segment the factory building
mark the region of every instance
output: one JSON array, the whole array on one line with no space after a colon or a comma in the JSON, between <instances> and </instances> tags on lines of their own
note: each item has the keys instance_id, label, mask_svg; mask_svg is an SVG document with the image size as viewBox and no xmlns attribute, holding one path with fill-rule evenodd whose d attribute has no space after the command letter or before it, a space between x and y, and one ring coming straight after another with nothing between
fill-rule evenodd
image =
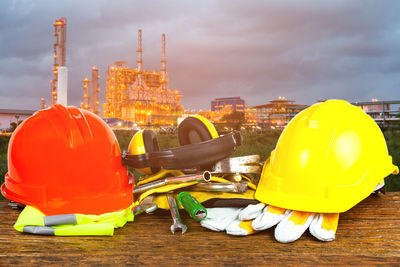
<instances>
[{"instance_id":1,"label":"factory building","mask_svg":"<svg viewBox=\"0 0 400 267\"><path fill-rule=\"evenodd\" d=\"M110 118L114 118L129 122L133 122L142 125L146 124L173 125L177 124L177 118L183 114L183 108L180 102L182 96L178 91L170 89L168 83L168 76L166 67L165 44L165 34L162 35L161 64L161 71L149 71L143 69L142 51L142 31L138 30L138 56L136 69L130 68L126 66L127 62L121 61L110 65L106 74L106 98L103 107L103 116L105 119Z\"/></svg>"},{"instance_id":2,"label":"factory building","mask_svg":"<svg viewBox=\"0 0 400 267\"><path fill-rule=\"evenodd\" d=\"M378 125L385 126L391 125L395 122L400 122L400 100L396 101L380 101L375 98L368 102L356 102L351 104L358 106L362 109L376 121Z\"/></svg>"},{"instance_id":3,"label":"factory building","mask_svg":"<svg viewBox=\"0 0 400 267\"><path fill-rule=\"evenodd\" d=\"M20 122L26 119L31 116L36 112L32 110L26 110L6 109L0 109L0 132L2 132L10 128L10 124L14 122L18 124Z\"/></svg>"},{"instance_id":4,"label":"factory building","mask_svg":"<svg viewBox=\"0 0 400 267\"><path fill-rule=\"evenodd\" d=\"M235 111L244 112L245 112L246 104L244 100L239 97L229 97L227 98L217 98L211 102L211 111L216 112L221 112L230 113Z\"/></svg>"},{"instance_id":5,"label":"factory building","mask_svg":"<svg viewBox=\"0 0 400 267\"><path fill-rule=\"evenodd\" d=\"M279 96L277 100L271 100L268 104L260 105L252 107L252 108L256 109L257 124L261 126L272 126L280 128L285 126L295 115L304 109L308 107L307 105L303 105L295 104L295 101L291 100L288 100L284 97Z\"/></svg>"}]
</instances>

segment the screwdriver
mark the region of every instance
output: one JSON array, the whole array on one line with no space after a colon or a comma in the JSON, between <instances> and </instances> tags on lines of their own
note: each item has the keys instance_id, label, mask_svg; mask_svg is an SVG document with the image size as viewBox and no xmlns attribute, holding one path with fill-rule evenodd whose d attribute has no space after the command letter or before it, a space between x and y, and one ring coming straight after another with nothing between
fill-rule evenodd
<instances>
[{"instance_id":1,"label":"screwdriver","mask_svg":"<svg viewBox=\"0 0 400 267\"><path fill-rule=\"evenodd\" d=\"M206 208L195 199L189 192L183 191L177 196L177 199L180 205L182 205L184 208L194 220L199 221L203 219L207 216L207 212Z\"/></svg>"}]
</instances>

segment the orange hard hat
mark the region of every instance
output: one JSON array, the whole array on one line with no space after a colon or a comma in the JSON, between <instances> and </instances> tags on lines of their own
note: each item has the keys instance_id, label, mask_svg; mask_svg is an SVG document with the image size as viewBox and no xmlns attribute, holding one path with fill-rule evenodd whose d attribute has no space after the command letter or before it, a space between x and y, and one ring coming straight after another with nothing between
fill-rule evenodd
<instances>
[{"instance_id":1,"label":"orange hard hat","mask_svg":"<svg viewBox=\"0 0 400 267\"><path fill-rule=\"evenodd\" d=\"M69 106L55 105L47 109L39 111L19 125L10 139L8 151L8 172L5 177L5 182L1 188L2 194L10 200L35 207L47 215L65 214L76 213L97 215L127 208L133 203L133 185L129 181L127 170L122 164L120 148L113 132L101 118L88 111Z\"/></svg>"}]
</instances>

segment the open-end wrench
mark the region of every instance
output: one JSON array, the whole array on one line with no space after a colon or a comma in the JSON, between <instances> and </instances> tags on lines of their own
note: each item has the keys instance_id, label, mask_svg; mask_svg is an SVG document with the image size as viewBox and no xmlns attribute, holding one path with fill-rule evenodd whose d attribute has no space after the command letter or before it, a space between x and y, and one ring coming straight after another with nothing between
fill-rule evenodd
<instances>
[{"instance_id":1,"label":"open-end wrench","mask_svg":"<svg viewBox=\"0 0 400 267\"><path fill-rule=\"evenodd\" d=\"M177 204L173 194L170 191L168 194L167 192L167 197L170 210L173 221L173 225L171 225L171 232L174 234L177 229L181 229L183 235L186 232L187 228L187 226L182 223L179 212Z\"/></svg>"},{"instance_id":2,"label":"open-end wrench","mask_svg":"<svg viewBox=\"0 0 400 267\"><path fill-rule=\"evenodd\" d=\"M149 196L145 198L140 205L134 207L133 210L132 209L134 215L138 215L143 212L150 213L155 212L153 211L157 210L158 206L157 204L152 202L154 197L153 196Z\"/></svg>"}]
</instances>

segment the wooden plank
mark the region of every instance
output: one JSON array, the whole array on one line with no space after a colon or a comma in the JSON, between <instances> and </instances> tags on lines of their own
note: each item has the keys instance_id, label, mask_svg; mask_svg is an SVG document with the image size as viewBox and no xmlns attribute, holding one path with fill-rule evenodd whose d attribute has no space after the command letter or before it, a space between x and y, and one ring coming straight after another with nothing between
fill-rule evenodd
<instances>
[{"instance_id":1,"label":"wooden plank","mask_svg":"<svg viewBox=\"0 0 400 267\"><path fill-rule=\"evenodd\" d=\"M272 229L248 237L235 237L205 229L184 214L184 222L189 228L185 235L171 234L169 228L172 223L169 212L161 212L151 215L144 214L136 217L135 221L116 231L114 237L52 237L23 234L16 231L11 227L18 217L19 212L10 209L5 201L0 201L0 265L64 264L113 265L117 264L186 265L273 265L282 264L286 265L311 264L326 265L347 264L358 265L383 264L400 265L400 193L390 193L386 195L372 196L362 202L351 210L341 215L336 240L332 242L319 242L308 233L292 244L280 244L274 240Z\"/></svg>"}]
</instances>

